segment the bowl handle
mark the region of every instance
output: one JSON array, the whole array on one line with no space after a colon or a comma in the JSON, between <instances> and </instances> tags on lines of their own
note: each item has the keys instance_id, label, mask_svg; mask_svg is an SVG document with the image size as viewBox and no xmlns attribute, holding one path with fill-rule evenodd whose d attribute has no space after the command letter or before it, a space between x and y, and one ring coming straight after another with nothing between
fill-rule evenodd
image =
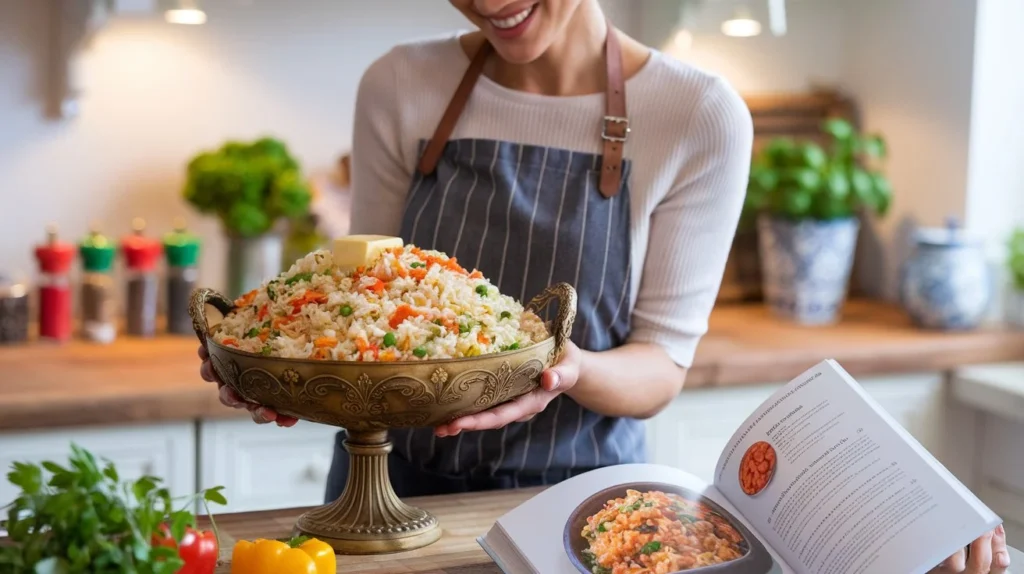
<instances>
[{"instance_id":1,"label":"bowl handle","mask_svg":"<svg viewBox=\"0 0 1024 574\"><path fill-rule=\"evenodd\" d=\"M218 314L217 323L234 308L233 302L214 290L207 288L197 288L191 293L189 308L189 312L194 330L202 346L206 348L209 331L213 325L210 324L211 314Z\"/></svg>"},{"instance_id":2,"label":"bowl handle","mask_svg":"<svg viewBox=\"0 0 1024 574\"><path fill-rule=\"evenodd\" d=\"M548 287L542 292L531 300L526 306L527 309L539 315L541 311L545 308L554 300L558 299L559 307L557 316L554 326L554 333L555 345L551 356L553 364L560 359L571 336L577 309L577 294L575 289L567 283L559 283Z\"/></svg>"}]
</instances>

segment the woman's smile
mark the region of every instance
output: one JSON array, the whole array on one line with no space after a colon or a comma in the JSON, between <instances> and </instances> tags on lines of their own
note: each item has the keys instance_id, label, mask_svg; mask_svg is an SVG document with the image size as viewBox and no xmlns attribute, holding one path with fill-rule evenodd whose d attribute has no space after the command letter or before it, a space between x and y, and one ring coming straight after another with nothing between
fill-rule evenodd
<instances>
[{"instance_id":1,"label":"woman's smile","mask_svg":"<svg viewBox=\"0 0 1024 574\"><path fill-rule=\"evenodd\" d=\"M521 36L527 30L534 18L539 4L534 2L524 6L522 2L511 6L494 15L484 17L491 26L495 35L503 39L513 39Z\"/></svg>"}]
</instances>

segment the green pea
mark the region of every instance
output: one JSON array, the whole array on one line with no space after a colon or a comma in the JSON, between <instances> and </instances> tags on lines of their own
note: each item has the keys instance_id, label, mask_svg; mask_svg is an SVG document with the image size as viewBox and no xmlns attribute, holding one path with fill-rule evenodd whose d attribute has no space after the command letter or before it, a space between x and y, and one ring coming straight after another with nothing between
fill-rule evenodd
<instances>
[{"instance_id":1,"label":"green pea","mask_svg":"<svg viewBox=\"0 0 1024 574\"><path fill-rule=\"evenodd\" d=\"M268 344L266 345L265 345L261 348L260 353L263 356L269 356L272 352L272 347Z\"/></svg>"},{"instance_id":2,"label":"green pea","mask_svg":"<svg viewBox=\"0 0 1024 574\"><path fill-rule=\"evenodd\" d=\"M341 316L346 317L352 315L353 311L352 307L348 305L345 305L341 307L340 312Z\"/></svg>"},{"instance_id":3,"label":"green pea","mask_svg":"<svg viewBox=\"0 0 1024 574\"><path fill-rule=\"evenodd\" d=\"M385 334L383 340L383 344L387 347L392 347L396 345L396 338L394 333L389 332Z\"/></svg>"},{"instance_id":4,"label":"green pea","mask_svg":"<svg viewBox=\"0 0 1024 574\"><path fill-rule=\"evenodd\" d=\"M482 285L478 285L475 289L476 293L482 296L486 296L488 293L488 289L487 285L481 284Z\"/></svg>"},{"instance_id":5,"label":"green pea","mask_svg":"<svg viewBox=\"0 0 1024 574\"><path fill-rule=\"evenodd\" d=\"M519 342L517 341L507 346L507 350L515 350L519 349Z\"/></svg>"},{"instance_id":6,"label":"green pea","mask_svg":"<svg viewBox=\"0 0 1024 574\"><path fill-rule=\"evenodd\" d=\"M251 329L245 334L244 338L250 338L258 336L261 330L255 327Z\"/></svg>"},{"instance_id":7,"label":"green pea","mask_svg":"<svg viewBox=\"0 0 1024 574\"><path fill-rule=\"evenodd\" d=\"M421 346L419 346L413 350L413 353L416 357L421 358L425 357L427 355L427 351L425 347Z\"/></svg>"},{"instance_id":8,"label":"green pea","mask_svg":"<svg viewBox=\"0 0 1024 574\"><path fill-rule=\"evenodd\" d=\"M504 320L504 319L508 319L512 317L512 314L508 311L504 311L500 314L500 318Z\"/></svg>"},{"instance_id":9,"label":"green pea","mask_svg":"<svg viewBox=\"0 0 1024 574\"><path fill-rule=\"evenodd\" d=\"M466 324L460 322L459 327L459 332L460 334L464 334L469 333L470 329L470 326Z\"/></svg>"}]
</instances>

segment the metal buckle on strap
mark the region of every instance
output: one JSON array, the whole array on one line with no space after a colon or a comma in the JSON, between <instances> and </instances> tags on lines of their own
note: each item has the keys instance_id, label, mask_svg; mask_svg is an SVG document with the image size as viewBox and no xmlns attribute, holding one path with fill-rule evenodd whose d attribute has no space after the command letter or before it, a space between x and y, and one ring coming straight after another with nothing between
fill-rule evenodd
<instances>
[{"instance_id":1,"label":"metal buckle on strap","mask_svg":"<svg viewBox=\"0 0 1024 574\"><path fill-rule=\"evenodd\" d=\"M603 119L602 139L615 142L624 143L627 141L627 137L630 131L628 118L615 116L605 116ZM624 124L625 130L623 137L614 136L608 134L608 128L610 123Z\"/></svg>"}]
</instances>

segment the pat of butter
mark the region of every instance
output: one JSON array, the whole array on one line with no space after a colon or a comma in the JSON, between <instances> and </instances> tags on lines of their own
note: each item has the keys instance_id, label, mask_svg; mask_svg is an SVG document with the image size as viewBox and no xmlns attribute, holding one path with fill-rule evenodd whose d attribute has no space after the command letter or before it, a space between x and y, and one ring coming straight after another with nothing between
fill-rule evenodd
<instances>
[{"instance_id":1,"label":"pat of butter","mask_svg":"<svg viewBox=\"0 0 1024 574\"><path fill-rule=\"evenodd\" d=\"M358 267L368 265L384 250L394 248L401 248L405 245L402 238L376 235L352 235L335 239L333 245L333 256L334 264L343 272L349 272Z\"/></svg>"}]
</instances>

